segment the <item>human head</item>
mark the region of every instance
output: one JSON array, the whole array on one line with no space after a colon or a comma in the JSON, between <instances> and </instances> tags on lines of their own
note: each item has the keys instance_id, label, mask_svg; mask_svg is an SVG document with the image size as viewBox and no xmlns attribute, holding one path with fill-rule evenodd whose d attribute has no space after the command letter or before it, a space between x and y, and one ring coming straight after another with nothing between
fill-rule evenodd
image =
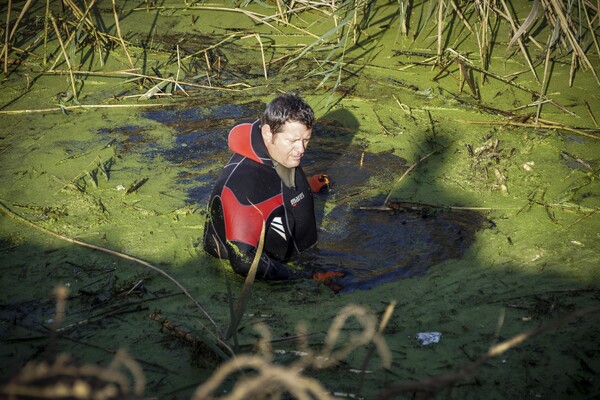
<instances>
[{"instance_id":1,"label":"human head","mask_svg":"<svg viewBox=\"0 0 600 400\"><path fill-rule=\"evenodd\" d=\"M267 106L261 119L261 125L269 125L271 131L275 134L279 132L284 124L289 121L295 121L304 124L308 129L312 129L314 122L314 113L312 109L302 98L295 94L287 93L279 96L272 100Z\"/></svg>"},{"instance_id":2,"label":"human head","mask_svg":"<svg viewBox=\"0 0 600 400\"><path fill-rule=\"evenodd\" d=\"M314 121L314 114L312 108L298 96L293 94L284 94L276 98L268 104L261 120L261 131L265 145L272 160L288 168L293 168L298 166L310 139L312 134L312 128Z\"/></svg>"}]
</instances>

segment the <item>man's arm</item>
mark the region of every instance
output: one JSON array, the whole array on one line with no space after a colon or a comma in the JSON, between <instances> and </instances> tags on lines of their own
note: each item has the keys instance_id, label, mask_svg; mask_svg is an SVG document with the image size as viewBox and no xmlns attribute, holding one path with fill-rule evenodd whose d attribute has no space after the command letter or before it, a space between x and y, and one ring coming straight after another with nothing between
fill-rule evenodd
<instances>
[{"instance_id":1,"label":"man's arm","mask_svg":"<svg viewBox=\"0 0 600 400\"><path fill-rule=\"evenodd\" d=\"M240 275L246 276L248 273L256 255L257 248L248 244L240 242L227 241L226 245L228 252L228 257L233 270ZM293 275L292 271L283 263L270 258L267 254L262 253L257 267L256 278L264 280L284 280L291 279Z\"/></svg>"}]
</instances>

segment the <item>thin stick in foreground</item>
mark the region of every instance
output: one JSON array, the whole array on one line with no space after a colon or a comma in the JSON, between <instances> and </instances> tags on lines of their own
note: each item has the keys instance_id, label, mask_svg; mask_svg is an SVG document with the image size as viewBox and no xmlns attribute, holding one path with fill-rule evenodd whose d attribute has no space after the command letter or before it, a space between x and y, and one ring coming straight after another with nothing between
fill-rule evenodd
<instances>
[{"instance_id":1,"label":"thin stick in foreground","mask_svg":"<svg viewBox=\"0 0 600 400\"><path fill-rule=\"evenodd\" d=\"M225 342L221 340L222 335L219 326L197 301L193 298L186 288L182 285L174 278L166 272L150 263L136 257L102 247L64 236L60 234L40 226L20 216L12 211L0 201L0 211L4 213L7 216L17 221L21 222L50 235L54 237L68 242L86 247L123 258L134 262L149 268L159 273L167 278L177 286L196 306L215 327L217 334L216 338L219 342L222 345L233 354L233 352Z\"/></svg>"}]
</instances>

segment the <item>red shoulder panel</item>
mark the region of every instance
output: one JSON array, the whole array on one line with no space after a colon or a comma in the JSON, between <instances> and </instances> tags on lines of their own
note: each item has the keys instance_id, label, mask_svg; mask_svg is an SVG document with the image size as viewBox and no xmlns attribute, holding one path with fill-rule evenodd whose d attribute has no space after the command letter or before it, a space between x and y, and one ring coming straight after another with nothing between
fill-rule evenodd
<instances>
[{"instance_id":1,"label":"red shoulder panel","mask_svg":"<svg viewBox=\"0 0 600 400\"><path fill-rule=\"evenodd\" d=\"M225 223L226 239L230 241L238 241L257 247L259 242L262 224L275 209L283 204L283 197L281 193L260 203L252 205L244 205L239 202L232 191L228 187L224 187L221 198Z\"/></svg>"},{"instance_id":2,"label":"red shoulder panel","mask_svg":"<svg viewBox=\"0 0 600 400\"><path fill-rule=\"evenodd\" d=\"M233 152L249 158L262 164L262 162L252 147L252 140L251 138L253 123L242 123L232 128L228 137L228 141L229 147Z\"/></svg>"}]
</instances>

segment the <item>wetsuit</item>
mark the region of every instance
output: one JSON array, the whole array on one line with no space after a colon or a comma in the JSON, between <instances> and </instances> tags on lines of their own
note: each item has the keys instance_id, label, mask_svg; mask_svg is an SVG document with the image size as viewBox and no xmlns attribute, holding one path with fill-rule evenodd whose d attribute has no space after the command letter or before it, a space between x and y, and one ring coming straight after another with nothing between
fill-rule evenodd
<instances>
[{"instance_id":1,"label":"wetsuit","mask_svg":"<svg viewBox=\"0 0 600 400\"><path fill-rule=\"evenodd\" d=\"M263 140L259 121L238 124L230 131L228 141L230 148L234 153L215 184L209 203L204 238L204 248L211 255L229 260L234 272L246 276L256 253L264 220L265 224L264 248L256 274L257 279L283 280L291 278L293 274L289 268L281 262L315 244L317 240L317 233L312 192L302 169L298 167L289 170L276 165L269 155Z\"/></svg>"}]
</instances>

